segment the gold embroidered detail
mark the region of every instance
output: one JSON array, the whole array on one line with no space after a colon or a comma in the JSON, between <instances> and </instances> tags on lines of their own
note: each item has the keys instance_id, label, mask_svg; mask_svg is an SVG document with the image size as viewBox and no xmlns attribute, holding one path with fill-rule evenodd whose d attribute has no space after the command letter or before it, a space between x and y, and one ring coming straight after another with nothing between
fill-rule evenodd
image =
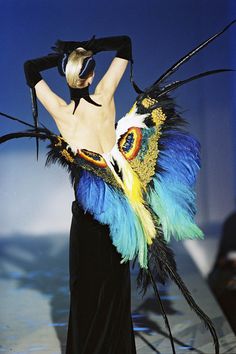
<instances>
[{"instance_id":1,"label":"gold embroidered detail","mask_svg":"<svg viewBox=\"0 0 236 354\"><path fill-rule=\"evenodd\" d=\"M57 136L58 141L55 145L56 147L61 146L62 146L62 141L64 141L64 139L62 138L63 137Z\"/></svg>"},{"instance_id":2,"label":"gold embroidered detail","mask_svg":"<svg viewBox=\"0 0 236 354\"><path fill-rule=\"evenodd\" d=\"M56 137L58 142L54 143L54 147L58 148L59 152L68 162L73 163L74 163L74 159L72 154L71 154L67 151L67 147L69 147L69 146L66 142L61 136L57 135Z\"/></svg>"},{"instance_id":3,"label":"gold embroidered detail","mask_svg":"<svg viewBox=\"0 0 236 354\"><path fill-rule=\"evenodd\" d=\"M65 156L65 159L71 163L74 163L74 159L72 157L66 149L64 149L60 151L60 153L64 158Z\"/></svg>"},{"instance_id":4,"label":"gold embroidered detail","mask_svg":"<svg viewBox=\"0 0 236 354\"><path fill-rule=\"evenodd\" d=\"M153 104L157 103L157 100L153 99L149 98L151 97L147 97L143 99L141 103L142 103L143 107L147 109L151 107Z\"/></svg>"},{"instance_id":5,"label":"gold embroidered detail","mask_svg":"<svg viewBox=\"0 0 236 354\"><path fill-rule=\"evenodd\" d=\"M159 151L157 147L158 145L158 140L160 136L160 132L156 132L158 133L152 135L149 139L149 142L147 152L146 152L144 160L135 159L130 161L130 164L133 169L137 172L141 181L145 188L149 181L150 183L151 178L155 173L155 169Z\"/></svg>"},{"instance_id":6,"label":"gold embroidered detail","mask_svg":"<svg viewBox=\"0 0 236 354\"><path fill-rule=\"evenodd\" d=\"M151 111L151 115L153 119L153 122L157 125L161 124L165 121L166 117L166 116L163 112L161 107L159 107L152 110ZM149 97L147 97L143 99L141 103L142 103L143 107L147 109L151 108L154 104L158 102L158 101Z\"/></svg>"},{"instance_id":7,"label":"gold embroidered detail","mask_svg":"<svg viewBox=\"0 0 236 354\"><path fill-rule=\"evenodd\" d=\"M112 172L109 167L103 168L96 168L98 167L93 164L90 164L90 165L82 160L81 167L87 170L92 172L99 177L101 177L103 181L107 183L120 190L121 190L121 187L116 180Z\"/></svg>"},{"instance_id":8,"label":"gold embroidered detail","mask_svg":"<svg viewBox=\"0 0 236 354\"><path fill-rule=\"evenodd\" d=\"M166 116L160 107L158 107L151 112L152 119L155 124L154 128L155 130L153 134L148 138L148 147L144 157L142 160L137 158L130 161L130 164L137 173L144 187L148 184L155 173L158 156L159 153L158 144L161 134L161 127L165 120L166 120ZM153 105L157 101L149 98L145 98L142 102L143 106L147 108Z\"/></svg>"},{"instance_id":9,"label":"gold embroidered detail","mask_svg":"<svg viewBox=\"0 0 236 354\"><path fill-rule=\"evenodd\" d=\"M154 109L151 114L153 120L156 125L160 125L163 124L163 123L166 119L166 115L165 115L160 107L159 107L155 109Z\"/></svg>"}]
</instances>

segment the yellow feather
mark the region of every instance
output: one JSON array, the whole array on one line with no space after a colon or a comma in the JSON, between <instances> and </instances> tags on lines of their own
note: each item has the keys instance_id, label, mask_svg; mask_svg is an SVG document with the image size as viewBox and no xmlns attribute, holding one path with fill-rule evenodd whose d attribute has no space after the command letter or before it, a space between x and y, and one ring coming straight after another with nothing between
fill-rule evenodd
<instances>
[{"instance_id":1,"label":"yellow feather","mask_svg":"<svg viewBox=\"0 0 236 354\"><path fill-rule=\"evenodd\" d=\"M136 172L132 168L127 160L123 156L120 152L119 154L115 156L118 166L122 173L123 178L121 179L119 175L115 172L114 168L110 164L108 159L107 161L112 171L114 176L117 181L122 187L134 211L139 218L145 240L149 245L152 244L152 240L157 234L153 219L148 209L146 209L144 200L143 195L146 190L145 186L142 183Z\"/></svg>"},{"instance_id":2,"label":"yellow feather","mask_svg":"<svg viewBox=\"0 0 236 354\"><path fill-rule=\"evenodd\" d=\"M153 220L150 213L145 207L143 204L135 204L137 205L132 205L141 222L142 227L145 237L147 244L151 245L153 241L151 240L156 237L156 230L154 225Z\"/></svg>"},{"instance_id":3,"label":"yellow feather","mask_svg":"<svg viewBox=\"0 0 236 354\"><path fill-rule=\"evenodd\" d=\"M144 234L146 241L149 245L152 244L152 240L156 235L156 231L154 223L151 215L149 211L145 208L144 203L143 196L143 192L145 189L137 175L130 166L126 160L126 166L122 170L124 178L124 183L123 188L126 194L129 199L131 204L141 223Z\"/></svg>"}]
</instances>

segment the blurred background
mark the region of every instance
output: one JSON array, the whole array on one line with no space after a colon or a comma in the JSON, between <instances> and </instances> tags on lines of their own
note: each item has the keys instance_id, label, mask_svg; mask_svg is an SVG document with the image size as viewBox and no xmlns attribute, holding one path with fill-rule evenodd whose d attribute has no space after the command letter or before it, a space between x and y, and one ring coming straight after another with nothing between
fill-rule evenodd
<instances>
[{"instance_id":1,"label":"blurred background","mask_svg":"<svg viewBox=\"0 0 236 354\"><path fill-rule=\"evenodd\" d=\"M236 17L236 0L180 0L117 1L43 0L1 1L0 43L1 49L0 111L32 122L29 89L25 82L23 71L23 64L25 60L42 56L51 52L50 48L57 39L68 40L88 40L94 33L97 37L126 34L132 38L134 63L134 79L141 88L147 87L177 60L201 42L221 29ZM225 73L198 80L184 86L173 93L182 115L189 123L189 130L197 137L201 144L202 167L197 181L197 210L196 221L206 234L205 241L186 241L185 246L193 258L204 277L208 277L218 265L219 256L234 262L235 240L235 215L224 240L224 251L219 255L219 243L222 238L225 220L235 212L236 194L236 119L236 73ZM46 144L40 143L40 161L36 161L35 140L26 138L5 143L0 148L0 237L5 238L12 236L43 236L69 233L73 192L66 172L56 165L45 169ZM183 79L203 71L221 68L236 68L236 26L234 26L182 67L171 79ZM131 108L136 95L129 81L128 69L116 93L117 121ZM64 80L55 69L43 73L44 78L55 92L69 102L69 94ZM113 57L113 53L103 53L96 56L97 63L95 85L104 73ZM25 128L19 124L0 116L0 135ZM44 109L39 105L39 120L53 131L58 132L54 122Z\"/></svg>"}]
</instances>

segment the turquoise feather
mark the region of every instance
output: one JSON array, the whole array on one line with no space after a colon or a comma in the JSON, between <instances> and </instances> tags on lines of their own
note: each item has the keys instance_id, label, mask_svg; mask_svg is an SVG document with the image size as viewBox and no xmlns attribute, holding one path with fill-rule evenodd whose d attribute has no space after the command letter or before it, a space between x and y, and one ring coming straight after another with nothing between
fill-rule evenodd
<instances>
[{"instance_id":1,"label":"turquoise feather","mask_svg":"<svg viewBox=\"0 0 236 354\"><path fill-rule=\"evenodd\" d=\"M202 230L195 224L194 219L196 213L195 196L196 198L195 187L196 177L197 173L200 168L200 156L199 158L200 145L198 141L192 136L186 132L182 132L177 130L171 130L165 133L165 137L161 138L160 141L164 148L159 154L158 165L161 169L161 172L155 174L153 178L153 185L148 187L147 200L150 205L157 216L162 227L165 240L169 242L172 236L179 240L185 239L202 238L204 237Z\"/></svg>"}]
</instances>

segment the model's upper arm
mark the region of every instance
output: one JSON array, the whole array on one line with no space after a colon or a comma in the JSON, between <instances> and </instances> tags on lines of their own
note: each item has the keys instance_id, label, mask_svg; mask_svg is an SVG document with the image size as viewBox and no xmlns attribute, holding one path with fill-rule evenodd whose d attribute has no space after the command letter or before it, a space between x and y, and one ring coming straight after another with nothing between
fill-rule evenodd
<instances>
[{"instance_id":1,"label":"model's upper arm","mask_svg":"<svg viewBox=\"0 0 236 354\"><path fill-rule=\"evenodd\" d=\"M129 61L128 60L117 57L115 57L111 63L110 66L105 74L98 84L96 88L95 93L100 94L104 94L108 96L113 97L113 96L118 85L125 71Z\"/></svg>"},{"instance_id":2,"label":"model's upper arm","mask_svg":"<svg viewBox=\"0 0 236 354\"><path fill-rule=\"evenodd\" d=\"M54 116L56 115L58 111L61 107L66 105L66 102L61 98L53 92L44 80L40 80L35 86L36 93L37 97L39 100L50 114Z\"/></svg>"}]
</instances>

